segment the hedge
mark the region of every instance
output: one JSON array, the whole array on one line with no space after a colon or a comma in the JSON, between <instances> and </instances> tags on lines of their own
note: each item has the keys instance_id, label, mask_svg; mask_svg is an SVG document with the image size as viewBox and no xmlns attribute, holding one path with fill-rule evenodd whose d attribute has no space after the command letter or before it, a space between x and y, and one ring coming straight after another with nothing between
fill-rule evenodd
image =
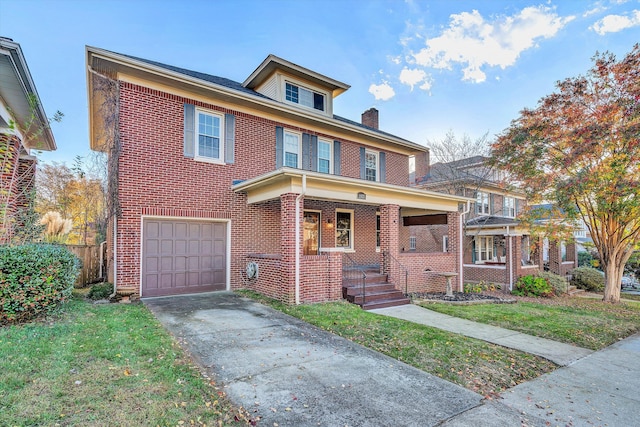
<instances>
[{"instance_id":1,"label":"hedge","mask_svg":"<svg viewBox=\"0 0 640 427\"><path fill-rule=\"evenodd\" d=\"M70 297L76 278L79 273L79 259L64 246L48 244L28 244L19 246L0 246L0 324L30 321L40 315L51 312Z\"/></svg>"},{"instance_id":2,"label":"hedge","mask_svg":"<svg viewBox=\"0 0 640 427\"><path fill-rule=\"evenodd\" d=\"M584 290L594 292L600 292L604 290L605 284L605 279L603 273L596 269L588 267L578 267L571 271L572 276L571 283L572 285Z\"/></svg>"}]
</instances>

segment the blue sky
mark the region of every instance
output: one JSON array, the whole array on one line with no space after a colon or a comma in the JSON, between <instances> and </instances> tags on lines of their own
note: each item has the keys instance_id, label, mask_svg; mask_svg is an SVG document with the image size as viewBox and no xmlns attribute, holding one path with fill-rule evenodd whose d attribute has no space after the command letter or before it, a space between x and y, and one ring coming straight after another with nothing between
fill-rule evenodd
<instances>
[{"instance_id":1,"label":"blue sky","mask_svg":"<svg viewBox=\"0 0 640 427\"><path fill-rule=\"evenodd\" d=\"M112 1L0 0L0 34L20 43L48 116L59 110L65 114L64 121L52 125L59 151L42 154L41 160L72 163L74 156L89 154L84 46L89 45L242 81L271 53L351 85L351 89L336 98L334 113L358 121L362 112L373 106L380 110L380 128L423 145L442 139L449 129L461 137L464 133L475 139L488 132L491 137L505 129L523 107L534 107L541 97L552 92L556 81L587 72L595 51L609 51L621 58L640 40L640 0L562 1L408 1L332 0L195 1L141 0Z\"/></svg>"}]
</instances>

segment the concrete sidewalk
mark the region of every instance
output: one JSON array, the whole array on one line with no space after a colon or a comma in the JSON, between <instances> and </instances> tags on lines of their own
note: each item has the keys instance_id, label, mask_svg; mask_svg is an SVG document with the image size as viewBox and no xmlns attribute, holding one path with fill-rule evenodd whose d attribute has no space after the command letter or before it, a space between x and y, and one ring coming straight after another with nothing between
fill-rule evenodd
<instances>
[{"instance_id":1,"label":"concrete sidewalk","mask_svg":"<svg viewBox=\"0 0 640 427\"><path fill-rule=\"evenodd\" d=\"M502 402L512 408L523 411L537 419L543 419L550 426L611 426L640 426L640 334L636 334L595 353L577 361L569 366L558 369L529 382L523 383L502 393Z\"/></svg>"},{"instance_id":2,"label":"concrete sidewalk","mask_svg":"<svg viewBox=\"0 0 640 427\"><path fill-rule=\"evenodd\" d=\"M593 351L579 347L542 338L536 337L502 328L466 320L443 314L412 304L401 306L370 310L370 312L413 322L456 333L539 356L549 360L561 366L567 366L593 353Z\"/></svg>"}]
</instances>

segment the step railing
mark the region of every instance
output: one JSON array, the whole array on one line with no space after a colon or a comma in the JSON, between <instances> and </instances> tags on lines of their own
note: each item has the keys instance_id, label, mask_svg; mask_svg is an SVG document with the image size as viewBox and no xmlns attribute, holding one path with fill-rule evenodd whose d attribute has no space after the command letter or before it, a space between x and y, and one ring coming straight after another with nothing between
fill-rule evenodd
<instances>
[{"instance_id":1,"label":"step railing","mask_svg":"<svg viewBox=\"0 0 640 427\"><path fill-rule=\"evenodd\" d=\"M366 273L363 268L354 261L349 254L343 252L343 280L354 281L361 280L362 284L362 306L364 306L366 299L366 281L367 277Z\"/></svg>"},{"instance_id":2,"label":"step railing","mask_svg":"<svg viewBox=\"0 0 640 427\"><path fill-rule=\"evenodd\" d=\"M388 280L392 283L401 285L401 281L404 280L404 293L406 297L408 294L408 278L409 272L407 268L401 263L388 251L383 251L383 273L387 274ZM394 270L400 271L400 277L396 277L399 275L393 275Z\"/></svg>"}]
</instances>

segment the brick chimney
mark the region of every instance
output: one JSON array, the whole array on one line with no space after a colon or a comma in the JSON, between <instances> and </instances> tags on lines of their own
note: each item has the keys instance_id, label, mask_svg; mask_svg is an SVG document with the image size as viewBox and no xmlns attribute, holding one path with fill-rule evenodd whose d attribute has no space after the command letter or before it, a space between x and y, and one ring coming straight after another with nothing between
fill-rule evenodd
<instances>
[{"instance_id":1,"label":"brick chimney","mask_svg":"<svg viewBox=\"0 0 640 427\"><path fill-rule=\"evenodd\" d=\"M379 113L377 109L373 107L362 113L361 123L365 126L376 129L379 129Z\"/></svg>"}]
</instances>

